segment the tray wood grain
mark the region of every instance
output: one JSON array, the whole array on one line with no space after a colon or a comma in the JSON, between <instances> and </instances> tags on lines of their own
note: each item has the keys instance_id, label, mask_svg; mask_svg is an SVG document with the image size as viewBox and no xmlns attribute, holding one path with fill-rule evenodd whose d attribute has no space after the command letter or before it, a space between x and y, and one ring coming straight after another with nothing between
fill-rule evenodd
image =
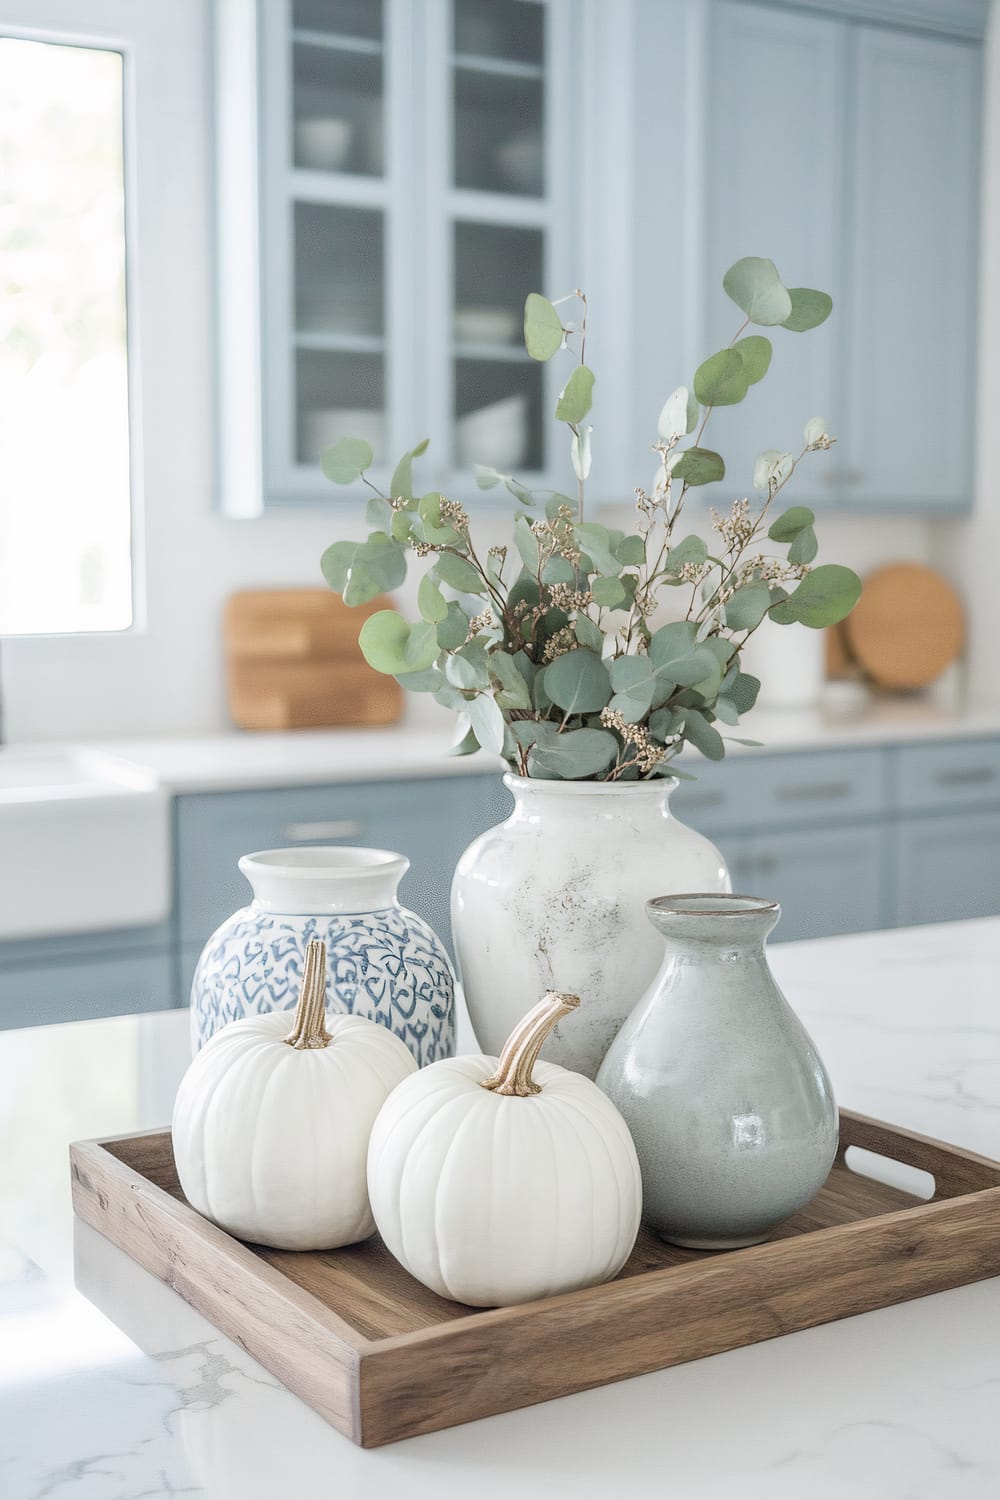
<instances>
[{"instance_id":1,"label":"tray wood grain","mask_svg":"<svg viewBox=\"0 0 1000 1500\"><path fill-rule=\"evenodd\" d=\"M296 1254L242 1244L201 1217L182 1198L167 1131L76 1144L71 1147L74 1211L169 1285L341 1431L363 1446L374 1446L495 1414L1000 1274L1000 1164L944 1144L844 1111L839 1157L821 1193L764 1245L723 1254L670 1247L644 1228L626 1268L612 1283L512 1308L477 1310L449 1302L424 1289L395 1262L377 1238L336 1252ZM850 1170L844 1155L853 1145L931 1173L935 1196L928 1202Z\"/></svg>"}]
</instances>

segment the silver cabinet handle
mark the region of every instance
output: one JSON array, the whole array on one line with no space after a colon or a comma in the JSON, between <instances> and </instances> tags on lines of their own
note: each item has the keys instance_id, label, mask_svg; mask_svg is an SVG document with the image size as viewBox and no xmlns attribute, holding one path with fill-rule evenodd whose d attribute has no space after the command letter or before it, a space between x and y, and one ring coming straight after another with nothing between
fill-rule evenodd
<instances>
[{"instance_id":1,"label":"silver cabinet handle","mask_svg":"<svg viewBox=\"0 0 1000 1500\"><path fill-rule=\"evenodd\" d=\"M321 820L313 822L303 822L287 824L283 831L283 838L291 844L325 840L338 840L359 837L363 831L363 824L356 820Z\"/></svg>"},{"instance_id":2,"label":"silver cabinet handle","mask_svg":"<svg viewBox=\"0 0 1000 1500\"><path fill-rule=\"evenodd\" d=\"M756 861L756 867L759 872L767 874L771 873L777 868L777 856L765 854L758 857Z\"/></svg>"},{"instance_id":3,"label":"silver cabinet handle","mask_svg":"<svg viewBox=\"0 0 1000 1500\"><path fill-rule=\"evenodd\" d=\"M935 775L935 781L941 786L958 786L987 784L996 779L996 770L992 767L984 766L965 769L949 769L938 771Z\"/></svg>"},{"instance_id":4,"label":"silver cabinet handle","mask_svg":"<svg viewBox=\"0 0 1000 1500\"><path fill-rule=\"evenodd\" d=\"M846 781L833 781L825 783L804 784L797 786L778 787L776 794L778 800L786 801L799 800L830 800L849 795L851 785Z\"/></svg>"}]
</instances>

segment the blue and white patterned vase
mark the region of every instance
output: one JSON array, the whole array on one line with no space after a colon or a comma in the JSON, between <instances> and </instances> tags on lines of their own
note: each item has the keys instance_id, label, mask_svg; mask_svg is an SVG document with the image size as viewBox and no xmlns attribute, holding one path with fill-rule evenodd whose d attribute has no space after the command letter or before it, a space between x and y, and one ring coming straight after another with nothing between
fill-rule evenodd
<instances>
[{"instance_id":1,"label":"blue and white patterned vase","mask_svg":"<svg viewBox=\"0 0 1000 1500\"><path fill-rule=\"evenodd\" d=\"M346 847L315 847L267 851L244 856L238 866L253 887L254 901L226 920L208 941L196 968L191 995L192 1051L197 1051L219 1028L243 1016L293 1008L298 997L307 943L316 937L327 947L327 1006L330 1011L362 1015L389 1027L409 1048L420 1067L454 1054L454 973L444 945L424 920L398 904L397 888L410 863L404 856L389 851Z\"/></svg>"}]
</instances>

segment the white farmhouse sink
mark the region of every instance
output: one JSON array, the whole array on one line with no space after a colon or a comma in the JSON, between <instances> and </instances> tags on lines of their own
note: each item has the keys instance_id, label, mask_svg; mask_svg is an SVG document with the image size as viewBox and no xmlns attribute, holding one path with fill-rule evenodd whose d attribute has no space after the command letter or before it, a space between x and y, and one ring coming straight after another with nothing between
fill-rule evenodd
<instances>
[{"instance_id":1,"label":"white farmhouse sink","mask_svg":"<svg viewBox=\"0 0 1000 1500\"><path fill-rule=\"evenodd\" d=\"M10 940L156 924L166 918L170 910L171 882L169 796L150 773L112 755L77 749L26 750L0 749L0 940Z\"/></svg>"}]
</instances>

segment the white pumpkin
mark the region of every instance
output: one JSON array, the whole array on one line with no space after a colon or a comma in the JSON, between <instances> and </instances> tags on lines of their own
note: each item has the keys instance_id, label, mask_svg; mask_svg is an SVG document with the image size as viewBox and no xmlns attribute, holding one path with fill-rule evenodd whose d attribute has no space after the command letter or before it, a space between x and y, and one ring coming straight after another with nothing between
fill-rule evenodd
<instances>
[{"instance_id":1,"label":"white pumpkin","mask_svg":"<svg viewBox=\"0 0 1000 1500\"><path fill-rule=\"evenodd\" d=\"M375 1230L366 1188L366 1157L372 1123L391 1090L417 1068L408 1048L384 1026L354 1015L325 1015L325 944L312 941L308 946L302 988L293 1022L287 1011L247 1017L225 1027L195 1056L178 1089L172 1121L173 1149L181 1187L193 1208L240 1239L289 1250L328 1249L365 1239Z\"/></svg>"},{"instance_id":2,"label":"white pumpkin","mask_svg":"<svg viewBox=\"0 0 1000 1500\"><path fill-rule=\"evenodd\" d=\"M536 1061L541 1045L558 1020L580 1004L577 997L550 991L514 1030L499 1059L474 1055L439 1061L404 1082L387 1101L373 1127L368 1160L369 1193L376 1224L387 1247L413 1276L441 1296L475 1306L508 1305L599 1283L616 1275L632 1251L640 1222L641 1177L635 1148L622 1116L593 1082L558 1065Z\"/></svg>"}]
</instances>

